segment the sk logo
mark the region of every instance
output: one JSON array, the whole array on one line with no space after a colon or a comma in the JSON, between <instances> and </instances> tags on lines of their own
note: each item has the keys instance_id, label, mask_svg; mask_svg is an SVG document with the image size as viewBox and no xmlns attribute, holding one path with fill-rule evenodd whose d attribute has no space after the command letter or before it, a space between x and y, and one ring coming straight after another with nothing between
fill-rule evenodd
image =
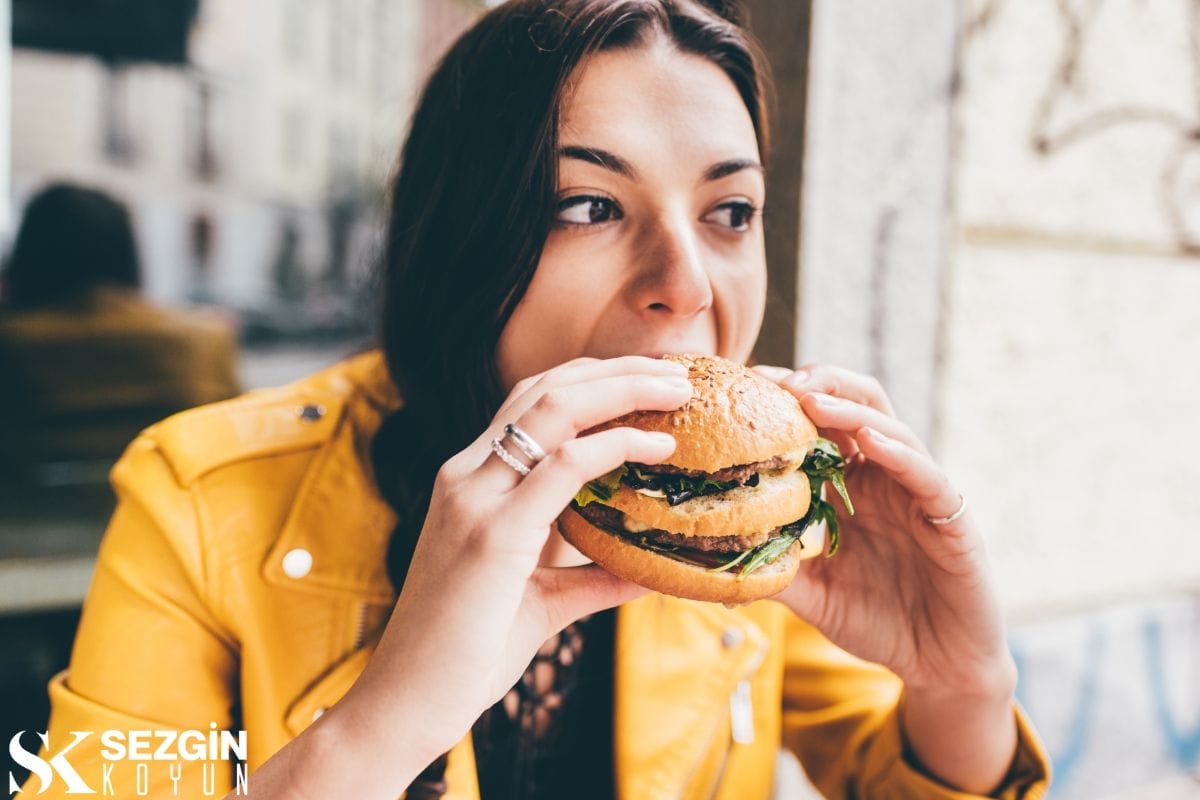
<instances>
[{"instance_id":1,"label":"sk logo","mask_svg":"<svg viewBox=\"0 0 1200 800\"><path fill-rule=\"evenodd\" d=\"M20 731L11 738L8 751L14 762L37 776L40 782L37 794L43 794L51 784L56 772L67 785L67 794L96 794L94 790L87 785L67 760L67 754L84 739L91 735L91 732L71 731L75 740L51 757L48 761L25 749L21 742L21 737L26 731ZM9 795L15 794L20 788L17 784L12 772L9 772ZM36 733L49 752L49 744L47 732Z\"/></svg>"}]
</instances>

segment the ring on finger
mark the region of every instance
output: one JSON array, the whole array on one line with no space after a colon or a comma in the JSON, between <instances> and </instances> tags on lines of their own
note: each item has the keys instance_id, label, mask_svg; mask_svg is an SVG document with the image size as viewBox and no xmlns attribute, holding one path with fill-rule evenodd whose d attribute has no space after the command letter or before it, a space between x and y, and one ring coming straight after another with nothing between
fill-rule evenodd
<instances>
[{"instance_id":1,"label":"ring on finger","mask_svg":"<svg viewBox=\"0 0 1200 800\"><path fill-rule=\"evenodd\" d=\"M496 455L507 465L523 477L529 474L532 467L545 458L546 454L543 448L526 432L514 424L510 423L505 425L502 436L492 439L490 444L492 452ZM531 462L526 464L518 458L508 449L506 443L510 439L524 456Z\"/></svg>"},{"instance_id":2,"label":"ring on finger","mask_svg":"<svg viewBox=\"0 0 1200 800\"><path fill-rule=\"evenodd\" d=\"M925 514L925 519L930 523L934 525L944 525L949 524L961 517L966 510L967 506L967 499L965 495L960 492L960 504L957 510L948 516L942 517L932 517Z\"/></svg>"},{"instance_id":3,"label":"ring on finger","mask_svg":"<svg viewBox=\"0 0 1200 800\"><path fill-rule=\"evenodd\" d=\"M507 465L523 477L530 473L531 468L522 462L509 452L504 443L504 437L497 437L491 440L491 450L497 456Z\"/></svg>"},{"instance_id":4,"label":"ring on finger","mask_svg":"<svg viewBox=\"0 0 1200 800\"><path fill-rule=\"evenodd\" d=\"M521 452L535 464L546 457L546 452L533 438L515 424L510 423L505 425L504 430L505 436L512 439L514 443Z\"/></svg>"}]
</instances>

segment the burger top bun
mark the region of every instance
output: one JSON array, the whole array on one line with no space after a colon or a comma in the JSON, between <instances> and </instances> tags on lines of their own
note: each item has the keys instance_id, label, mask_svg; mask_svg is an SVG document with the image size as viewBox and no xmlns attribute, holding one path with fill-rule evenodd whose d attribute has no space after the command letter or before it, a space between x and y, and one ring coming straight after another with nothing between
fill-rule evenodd
<instances>
[{"instance_id":1,"label":"burger top bun","mask_svg":"<svg viewBox=\"0 0 1200 800\"><path fill-rule=\"evenodd\" d=\"M735 362L716 356L685 354L671 354L663 358L687 365L694 395L687 403L673 411L636 411L590 429L588 433L624 426L669 433L676 437L677 447L665 463L682 469L712 472L728 467L764 461L812 443L819 437L815 426L804 414L796 397L772 380Z\"/></svg>"}]
</instances>

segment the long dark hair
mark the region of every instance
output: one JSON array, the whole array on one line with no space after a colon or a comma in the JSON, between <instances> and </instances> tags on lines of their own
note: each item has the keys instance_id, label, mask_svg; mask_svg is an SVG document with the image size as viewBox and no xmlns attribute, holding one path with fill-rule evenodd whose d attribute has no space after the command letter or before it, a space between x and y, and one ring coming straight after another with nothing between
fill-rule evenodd
<instances>
[{"instance_id":1,"label":"long dark hair","mask_svg":"<svg viewBox=\"0 0 1200 800\"><path fill-rule=\"evenodd\" d=\"M141 284L140 264L129 212L124 204L104 192L68 183L54 183L42 189L28 202L4 275L6 303L14 309L38 307L76 301L94 287L103 285L136 288Z\"/></svg>"},{"instance_id":2,"label":"long dark hair","mask_svg":"<svg viewBox=\"0 0 1200 800\"><path fill-rule=\"evenodd\" d=\"M560 101L567 77L589 52L641 47L659 32L682 51L706 57L724 70L740 93L753 123L764 163L769 155L768 108L773 90L764 56L747 31L741 4L728 0L511 0L483 16L451 46L432 72L418 100L392 189L390 219L381 279L382 343L389 371L404 400L404 407L384 421L372 444L372 461L381 493L397 511L399 521L388 547L388 573L397 590L401 588L424 520L437 467L483 432L505 396L495 365L495 349L503 327L529 285L554 218L557 174L557 132ZM442 765L436 762L411 791L437 794Z\"/></svg>"}]
</instances>

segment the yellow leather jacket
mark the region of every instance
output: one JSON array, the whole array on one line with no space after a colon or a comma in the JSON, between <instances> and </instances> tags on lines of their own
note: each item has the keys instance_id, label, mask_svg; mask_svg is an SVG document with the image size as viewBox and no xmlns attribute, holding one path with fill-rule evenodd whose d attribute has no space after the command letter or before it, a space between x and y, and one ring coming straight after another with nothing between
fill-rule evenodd
<instances>
[{"instance_id":1,"label":"yellow leather jacket","mask_svg":"<svg viewBox=\"0 0 1200 800\"><path fill-rule=\"evenodd\" d=\"M375 492L367 451L377 424L399 402L378 352L371 351L282 389L264 390L176 415L146 430L129 448L111 474L120 501L102 543L69 667L51 680L50 754L71 741L71 731L234 728L247 731L249 786L253 791L253 770L346 693L368 661L395 599L383 565L394 513ZM971 798L927 779L905 759L896 710L902 686L893 673L845 654L780 604L766 600L736 609L650 594L619 609L617 621L614 725L617 788L622 799L766 800L771 794L776 753L782 745L796 754L814 783L830 798ZM1041 798L1048 784L1049 762L1020 708L1013 709L1020 724L1020 751L1000 798ZM228 768L215 772L215 794L206 794L200 770L184 762L177 795L165 769L148 769L148 797L220 797L232 784ZM452 750L447 771L449 798L479 800L469 734ZM95 789L102 764L101 744L91 735L70 752L70 763ZM134 763L115 762L111 778L119 795L134 796ZM33 798L40 781L32 775L18 798ZM45 797L60 797L65 785L57 776Z\"/></svg>"}]
</instances>

